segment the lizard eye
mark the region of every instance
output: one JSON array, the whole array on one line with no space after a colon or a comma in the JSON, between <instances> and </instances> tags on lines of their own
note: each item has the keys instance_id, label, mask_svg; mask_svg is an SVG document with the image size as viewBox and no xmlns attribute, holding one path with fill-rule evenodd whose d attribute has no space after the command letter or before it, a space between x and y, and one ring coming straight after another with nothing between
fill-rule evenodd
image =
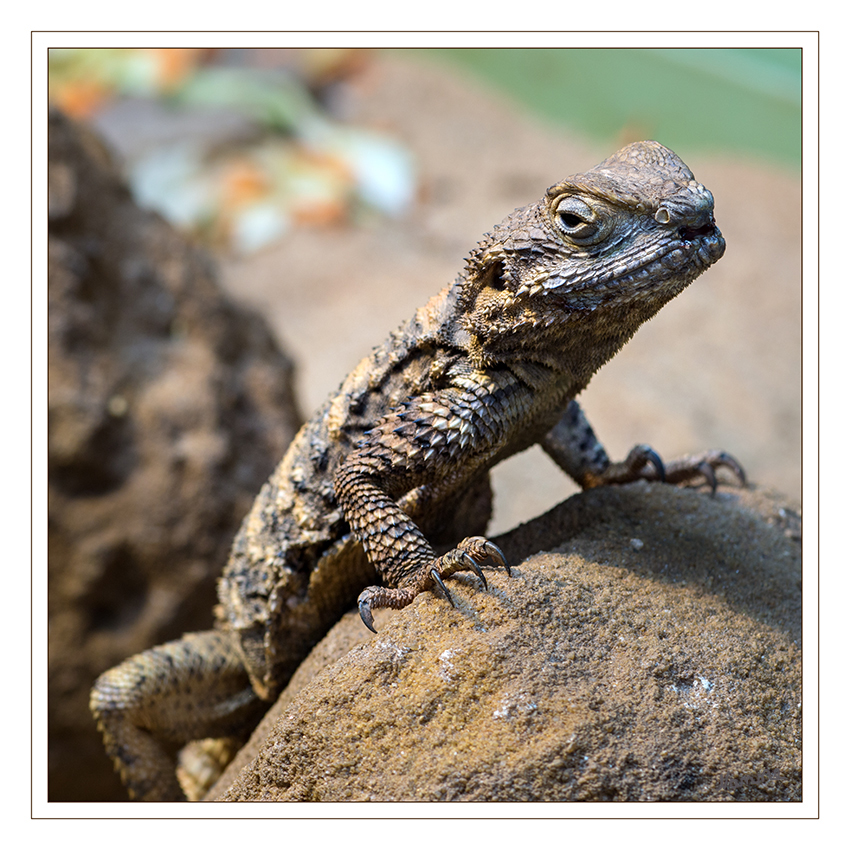
<instances>
[{"instance_id":1,"label":"lizard eye","mask_svg":"<svg viewBox=\"0 0 850 850\"><path fill-rule=\"evenodd\" d=\"M561 223L566 230L574 229L584 222L579 216L574 213L567 211L559 213Z\"/></svg>"},{"instance_id":2,"label":"lizard eye","mask_svg":"<svg viewBox=\"0 0 850 850\"><path fill-rule=\"evenodd\" d=\"M595 209L577 197L568 196L559 200L553 207L553 216L558 229L573 242L580 245L591 244L601 240L607 233L603 220Z\"/></svg>"}]
</instances>

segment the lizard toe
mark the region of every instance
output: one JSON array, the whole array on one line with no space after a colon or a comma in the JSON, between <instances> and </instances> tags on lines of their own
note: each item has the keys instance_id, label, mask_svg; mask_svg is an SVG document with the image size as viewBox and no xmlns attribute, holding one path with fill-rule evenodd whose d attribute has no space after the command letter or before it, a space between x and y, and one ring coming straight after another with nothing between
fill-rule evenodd
<instances>
[{"instance_id":1,"label":"lizard toe","mask_svg":"<svg viewBox=\"0 0 850 850\"><path fill-rule=\"evenodd\" d=\"M710 487L713 495L716 491L718 482L716 471L722 468L728 469L737 479L740 486L746 486L746 475L740 463L730 454L721 450L710 450L699 454L685 457L672 462L667 465L667 482L673 484L688 483L702 479L701 483L707 483Z\"/></svg>"}]
</instances>

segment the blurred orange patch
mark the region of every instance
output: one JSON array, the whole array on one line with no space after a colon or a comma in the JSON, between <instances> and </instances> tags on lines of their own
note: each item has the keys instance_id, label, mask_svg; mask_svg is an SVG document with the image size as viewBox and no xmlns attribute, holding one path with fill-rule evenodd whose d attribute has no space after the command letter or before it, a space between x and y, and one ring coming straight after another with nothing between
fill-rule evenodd
<instances>
[{"instance_id":1,"label":"blurred orange patch","mask_svg":"<svg viewBox=\"0 0 850 850\"><path fill-rule=\"evenodd\" d=\"M224 206L228 208L243 206L267 195L270 190L269 178L261 169L245 158L228 163L222 177L222 201Z\"/></svg>"},{"instance_id":2,"label":"blurred orange patch","mask_svg":"<svg viewBox=\"0 0 850 850\"><path fill-rule=\"evenodd\" d=\"M345 184L353 183L354 177L350 164L337 154L326 151L312 149L305 146L298 146L296 149L298 166L308 170L314 170L326 174L328 179L334 179Z\"/></svg>"},{"instance_id":3,"label":"blurred orange patch","mask_svg":"<svg viewBox=\"0 0 850 850\"><path fill-rule=\"evenodd\" d=\"M112 95L111 89L94 79L80 79L51 87L51 98L58 107L71 117L77 119L85 119L91 117Z\"/></svg>"},{"instance_id":4,"label":"blurred orange patch","mask_svg":"<svg viewBox=\"0 0 850 850\"><path fill-rule=\"evenodd\" d=\"M309 226L326 226L338 224L346 219L348 214L347 205L343 199L322 199L324 200L304 201L297 202L292 211L292 217L297 224Z\"/></svg>"},{"instance_id":5,"label":"blurred orange patch","mask_svg":"<svg viewBox=\"0 0 850 850\"><path fill-rule=\"evenodd\" d=\"M200 48L147 48L144 52L153 57L156 64L158 83L164 91L171 91L177 88L202 61L207 51Z\"/></svg>"}]
</instances>

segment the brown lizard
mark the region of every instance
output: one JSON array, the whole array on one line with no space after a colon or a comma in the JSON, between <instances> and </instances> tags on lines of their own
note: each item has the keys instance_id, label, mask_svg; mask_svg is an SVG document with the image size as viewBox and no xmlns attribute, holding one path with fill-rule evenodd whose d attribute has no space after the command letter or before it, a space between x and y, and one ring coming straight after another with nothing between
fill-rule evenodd
<instances>
[{"instance_id":1,"label":"brown lizard","mask_svg":"<svg viewBox=\"0 0 850 850\"><path fill-rule=\"evenodd\" d=\"M380 607L403 608L421 592L434 589L452 601L445 580L457 571L472 570L486 587L481 565L489 559L510 570L501 552L484 538L490 503L488 471L496 463L537 443L584 488L647 478L675 483L704 479L714 488L716 467L727 466L743 481L743 471L732 457L715 450L664 465L649 446L637 445L623 462L611 463L575 399L596 371L626 343L638 327L723 255L726 245L714 221L712 196L673 152L654 141L627 146L591 170L551 186L541 200L513 212L476 246L462 274L362 361L297 436L242 524L220 582L215 628L142 652L102 675L92 689L91 706L110 754L133 798L180 799L183 795L175 775L175 750L191 740L247 735L282 689L299 663L359 594L358 606L365 625L374 630L372 611Z\"/></svg>"}]
</instances>

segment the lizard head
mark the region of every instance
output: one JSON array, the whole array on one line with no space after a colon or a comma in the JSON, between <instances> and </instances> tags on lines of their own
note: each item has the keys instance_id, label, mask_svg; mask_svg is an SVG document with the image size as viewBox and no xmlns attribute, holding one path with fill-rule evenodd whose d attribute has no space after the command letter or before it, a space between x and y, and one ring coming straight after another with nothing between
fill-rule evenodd
<instances>
[{"instance_id":1,"label":"lizard head","mask_svg":"<svg viewBox=\"0 0 850 850\"><path fill-rule=\"evenodd\" d=\"M675 153L655 141L645 141L628 145L586 173L574 175L550 187L541 201L516 210L484 238L470 258L461 285L462 324L474 339L483 359L503 359L499 352L520 351L528 357L535 348L551 347L556 336L574 338L577 333L616 334L619 348L644 322L724 254L725 242L715 223L713 197Z\"/></svg>"}]
</instances>

